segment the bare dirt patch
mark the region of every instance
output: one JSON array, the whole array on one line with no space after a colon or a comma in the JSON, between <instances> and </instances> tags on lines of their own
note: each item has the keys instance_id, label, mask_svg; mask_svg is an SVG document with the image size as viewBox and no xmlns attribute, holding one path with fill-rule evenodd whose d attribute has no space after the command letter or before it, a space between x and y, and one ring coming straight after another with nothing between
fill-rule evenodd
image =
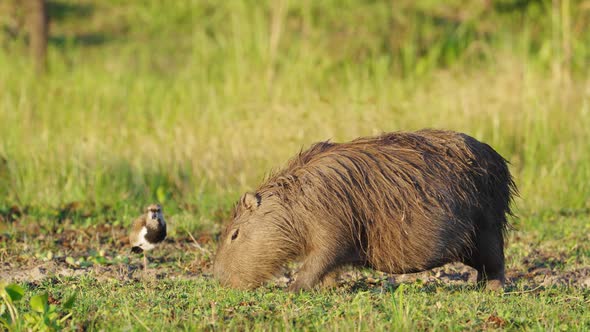
<instances>
[{"instance_id":1,"label":"bare dirt patch","mask_svg":"<svg viewBox=\"0 0 590 332\"><path fill-rule=\"evenodd\" d=\"M45 229L41 226L33 227L29 225L23 227L13 224L11 231L0 234L3 245L0 249L0 279L10 282L36 283L48 278L54 278L90 276L99 280L112 279L123 281L151 278L184 279L209 278L214 248L213 235L208 233L171 237L166 240L164 244L148 254L151 266L147 272L142 271L140 255L131 254L128 247L127 230L119 226L112 226L105 224L83 227L70 225L66 223L59 229ZM517 268L507 269L507 285L509 289L517 285L523 285L528 288L543 288L555 286L590 288L590 267L568 264L569 256L565 253L535 249L521 259ZM416 274L389 275L373 271L350 269L345 269L337 280L340 285L364 284L368 287L420 282L447 285L469 285L475 283L476 271L462 264L456 263ZM285 286L294 280L292 269L284 277L276 279L275 283L280 286Z\"/></svg>"}]
</instances>

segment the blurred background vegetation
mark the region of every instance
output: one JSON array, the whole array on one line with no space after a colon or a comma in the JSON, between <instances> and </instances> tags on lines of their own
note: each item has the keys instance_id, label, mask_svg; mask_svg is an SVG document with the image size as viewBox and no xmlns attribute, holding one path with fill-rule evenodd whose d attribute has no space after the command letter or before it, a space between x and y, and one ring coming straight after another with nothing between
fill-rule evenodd
<instances>
[{"instance_id":1,"label":"blurred background vegetation","mask_svg":"<svg viewBox=\"0 0 590 332\"><path fill-rule=\"evenodd\" d=\"M590 199L590 0L523 0L437 1L427 0L221 1L57 0L45 1L49 24L46 67L36 70L29 56L30 35L27 29L27 10L19 0L0 1L0 209L5 215L14 211L65 208L74 203L135 213L148 202L158 200L170 211L187 211L203 221L225 212L243 191L255 188L265 175L312 142L329 139L342 141L383 132L431 127L459 130L489 143L511 162L511 168L521 192L517 211L524 215L561 211L589 211Z\"/></svg>"}]
</instances>

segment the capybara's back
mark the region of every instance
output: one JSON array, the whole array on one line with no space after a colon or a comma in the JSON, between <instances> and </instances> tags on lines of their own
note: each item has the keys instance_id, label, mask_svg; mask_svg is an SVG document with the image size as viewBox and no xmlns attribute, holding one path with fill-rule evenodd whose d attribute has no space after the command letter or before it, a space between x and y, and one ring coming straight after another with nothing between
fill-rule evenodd
<instances>
[{"instance_id":1,"label":"capybara's back","mask_svg":"<svg viewBox=\"0 0 590 332\"><path fill-rule=\"evenodd\" d=\"M318 143L296 157L284 169L268 179L255 193L245 195L237 206L234 219L222 236L215 264L215 274L223 283L240 287L254 287L272 276L285 262L301 258L303 264L291 288L295 290L311 288L340 266L348 264L369 266L389 273L406 273L422 271L451 262L462 262L478 270L478 280L487 282L488 289L500 289L504 282L504 238L511 201L515 188L505 160L489 146L467 135L449 131L424 130L412 133L401 132L360 139L347 143Z\"/></svg>"}]
</instances>

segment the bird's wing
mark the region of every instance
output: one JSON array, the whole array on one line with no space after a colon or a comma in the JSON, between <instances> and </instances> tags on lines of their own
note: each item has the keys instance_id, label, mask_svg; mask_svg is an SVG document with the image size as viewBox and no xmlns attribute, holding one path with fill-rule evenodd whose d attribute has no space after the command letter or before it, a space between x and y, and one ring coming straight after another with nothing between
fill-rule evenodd
<instances>
[{"instance_id":1,"label":"bird's wing","mask_svg":"<svg viewBox=\"0 0 590 332\"><path fill-rule=\"evenodd\" d=\"M132 229L129 235L129 241L132 246L137 245L135 244L140 241L139 236L141 230L146 224L146 215L142 215L139 217L133 222Z\"/></svg>"}]
</instances>

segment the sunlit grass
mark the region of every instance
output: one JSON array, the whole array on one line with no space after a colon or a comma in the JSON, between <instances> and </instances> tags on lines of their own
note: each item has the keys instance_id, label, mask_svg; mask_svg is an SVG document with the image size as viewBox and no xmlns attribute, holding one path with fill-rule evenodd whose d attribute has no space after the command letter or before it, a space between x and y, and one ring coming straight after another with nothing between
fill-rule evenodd
<instances>
[{"instance_id":1,"label":"sunlit grass","mask_svg":"<svg viewBox=\"0 0 590 332\"><path fill-rule=\"evenodd\" d=\"M92 67L57 74L40 81L26 77L17 85L2 89L2 153L7 162L9 187L5 203L54 205L71 201L92 201L109 204L120 201L162 198L199 203L207 195L218 201L255 186L270 169L278 167L301 148L315 141L329 139L342 141L386 131L419 129L425 127L448 128L468 133L490 144L510 161L523 198L518 205L529 210L552 208L578 208L588 205L590 173L587 167L590 135L587 129L589 91L587 82L555 83L516 59L502 58L501 62L484 69L465 72L455 68L431 74L422 84L402 81L393 76L383 75L379 80L368 76L360 69L336 83L328 84L323 92L307 88L291 89L286 97L266 89L266 82L258 80L254 72L250 83L240 88L235 94L242 97L224 98L224 85L208 87L188 78L167 79L138 74L116 80ZM279 90L287 76L276 76L275 85ZM201 89L214 90L207 97L200 97ZM166 195L156 196L159 187ZM263 94L254 93L258 87Z\"/></svg>"},{"instance_id":2,"label":"sunlit grass","mask_svg":"<svg viewBox=\"0 0 590 332\"><path fill-rule=\"evenodd\" d=\"M525 210L573 208L588 206L590 172L588 168L590 87L585 75L567 75L546 69L525 49L539 43L525 29L519 38L505 39L509 46L490 44L486 60L478 60L467 52L444 69L436 69L417 75L400 76L396 54L374 48L389 32L377 30L386 19L378 15L375 22L367 21L367 15L385 10L382 4L342 13L367 24L364 28L343 31L348 37L336 43L342 52L327 47L342 26L330 16L315 17L316 5L274 4L270 6L236 3L227 6L195 5L180 1L177 6L99 5L87 2L93 24L77 27L75 15L53 25L54 35L70 36L71 43L51 45L50 54L51 73L42 79L34 76L25 60L4 50L0 55L0 122L2 137L0 152L7 162L1 172L6 190L4 204L55 205L72 201L91 201L101 204L162 199L167 201L226 206L241 192L255 186L265 174L314 141L330 139L342 141L387 131L438 127L466 132L492 145L510 161L523 198L517 205ZM417 31L404 33L399 38L439 33L428 28L429 16L424 5L399 7L408 15L424 16ZM92 33L104 33L104 44L85 46L83 36ZM404 39L399 52L412 47L412 42ZM458 33L471 25L465 22L455 24ZM435 68L437 60L425 56L419 61L434 61L429 67ZM525 28L544 27L532 20ZM18 43L8 50L19 53ZM351 1L347 7L362 6ZM395 17L396 25L406 21ZM360 58L355 53L367 49Z\"/></svg>"}]
</instances>

